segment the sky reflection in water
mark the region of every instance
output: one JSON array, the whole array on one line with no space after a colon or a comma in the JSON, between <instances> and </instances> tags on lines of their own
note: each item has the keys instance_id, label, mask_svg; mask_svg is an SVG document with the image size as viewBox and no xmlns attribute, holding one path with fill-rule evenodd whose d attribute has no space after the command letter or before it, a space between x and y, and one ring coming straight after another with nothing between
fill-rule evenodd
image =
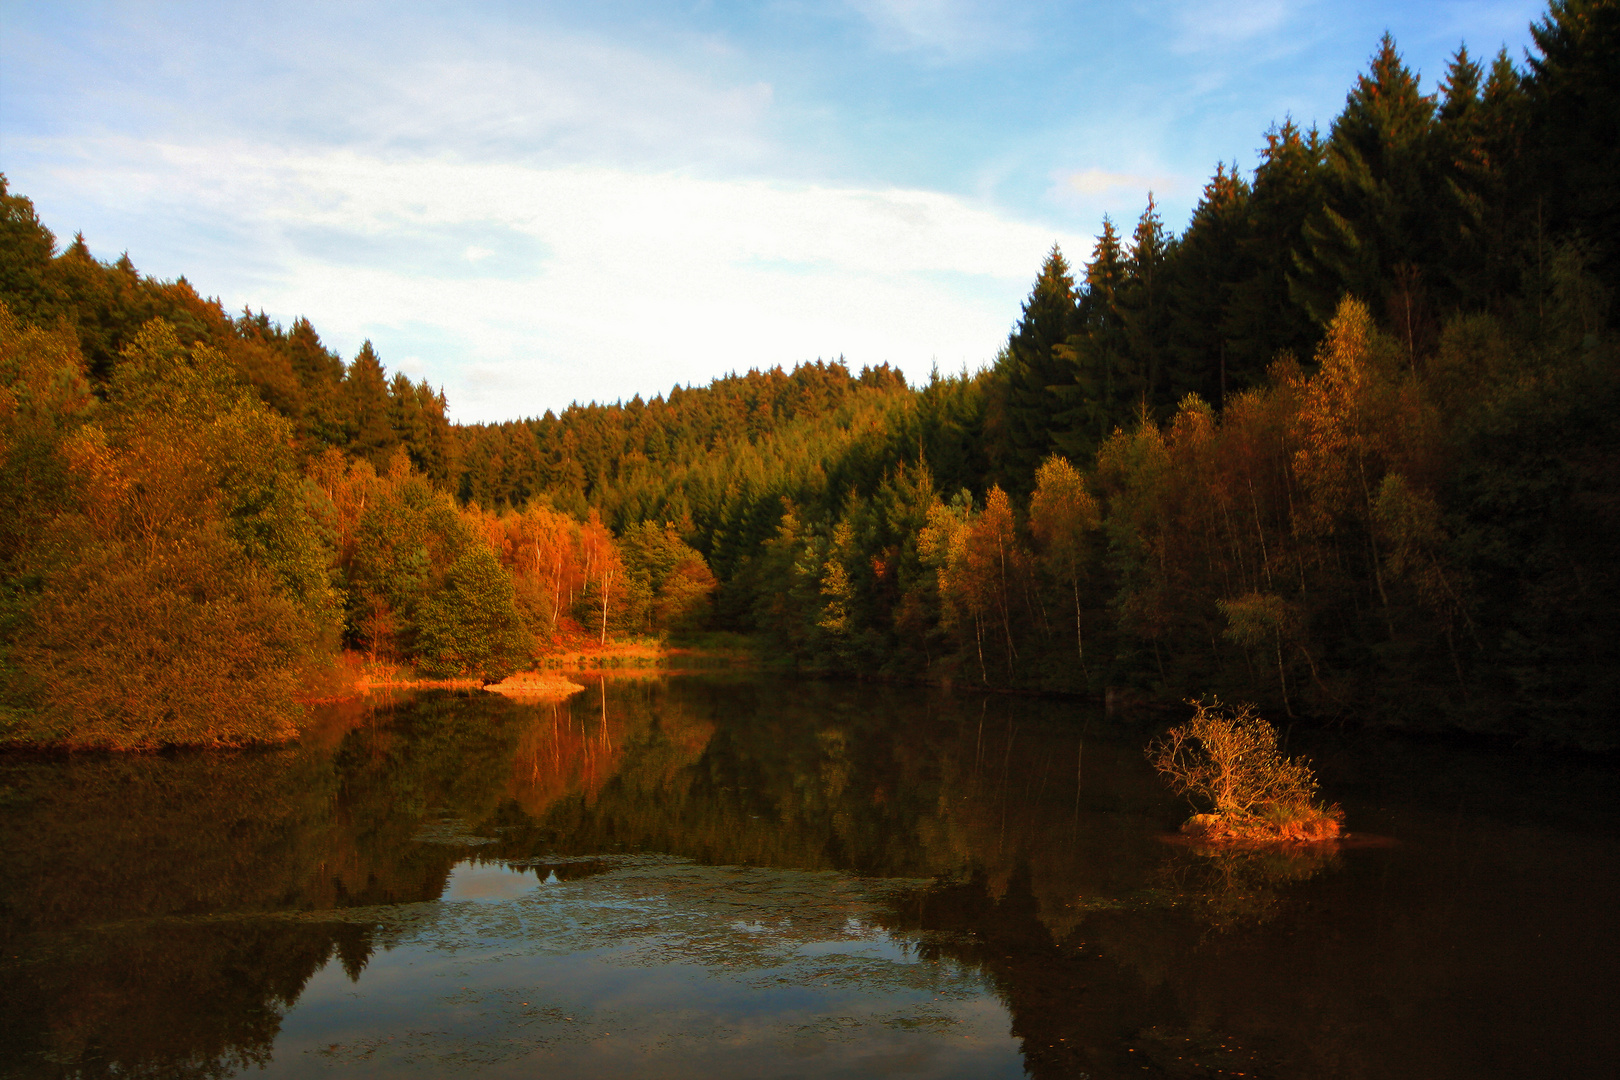
<instances>
[{"instance_id":1,"label":"sky reflection in water","mask_svg":"<svg viewBox=\"0 0 1620 1080\"><path fill-rule=\"evenodd\" d=\"M1022 1064L1004 1008L974 970L921 959L915 946L874 924L883 896L838 873L704 867L663 857L630 857L594 876L544 886L535 874L462 862L455 869L447 899L413 921L406 913L396 946L374 958L358 983L331 966L314 976L284 1023L268 1075L314 1075L337 1063L362 1075L437 1075L476 1066L490 1075L532 1075L537 1064L569 1076L883 1076L1022 1076Z\"/></svg>"}]
</instances>

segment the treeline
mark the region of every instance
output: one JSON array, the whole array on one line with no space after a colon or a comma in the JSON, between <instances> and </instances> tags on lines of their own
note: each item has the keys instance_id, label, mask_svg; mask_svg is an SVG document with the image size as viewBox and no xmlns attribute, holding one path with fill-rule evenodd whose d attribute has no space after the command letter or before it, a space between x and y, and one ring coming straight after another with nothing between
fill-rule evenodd
<instances>
[{"instance_id":1,"label":"treeline","mask_svg":"<svg viewBox=\"0 0 1620 1080\"><path fill-rule=\"evenodd\" d=\"M128 748L273 742L295 735L305 698L343 646L430 676L502 677L560 638L677 631L703 622L715 580L671 525L646 523L615 538L592 509L576 517L536 504L497 512L459 504L447 489L458 479L456 433L444 420L442 395L385 373L369 344L346 366L322 347L306 321L287 334L259 316L232 320L186 285L140 278L125 258L109 265L89 258L81 238L59 255L27 199L6 192L0 253L0 474L0 743Z\"/></svg>"},{"instance_id":2,"label":"treeline","mask_svg":"<svg viewBox=\"0 0 1620 1080\"><path fill-rule=\"evenodd\" d=\"M1536 50L1522 70L1504 54L1483 68L1462 48L1429 94L1386 36L1327 133L1275 126L1252 175L1220 165L1182 234L1168 234L1151 200L1128 238L1108 222L1078 276L1055 247L994 364L912 389L887 366L852 374L841 361L727 377L709 386L496 425L449 425L442 395L385 372L369 344L346 365L300 320L289 332L251 313L234 319L190 289L92 259L80 239L60 253L25 198L4 193L0 286L6 304L5 493L5 699L11 737L67 739L77 716L118 715L159 743L184 709L166 705L138 724L94 695L123 664L148 666L118 686L161 684L178 669L173 642L197 641L193 700L227 682L263 705L255 739L286 729L296 669L340 643L430 672L500 673L549 636L715 627L759 634L805 669L1167 699L1214 690L1259 700L1277 711L1612 748L1620 666L1615 544L1620 458L1613 293L1620 281L1620 6L1612 0L1559 0L1532 29ZM94 606L142 598L116 618L138 622L149 644L98 654Z\"/></svg>"},{"instance_id":3,"label":"treeline","mask_svg":"<svg viewBox=\"0 0 1620 1080\"><path fill-rule=\"evenodd\" d=\"M1438 351L1446 327L1460 315L1487 313L1531 336L1541 335L1564 258L1575 257L1610 291L1617 281L1616 226L1615 16L1612 3L1558 4L1534 33L1541 53L1521 72L1502 51L1486 69L1459 47L1434 93L1425 94L1386 34L1326 137L1286 121L1268 132L1253 178L1219 165L1182 236L1168 235L1151 200L1127 239L1107 220L1078 282L1056 249L1043 267L1018 328L998 361L992 420L1000 435L998 469L1006 482L1028 481L1036 462L1053 451L1089 460L1115 428L1133 426L1145 412L1162 423L1190 393L1221 409L1237 393L1266 384L1270 367L1281 352L1307 363L1345 294L1364 302L1415 369Z\"/></svg>"},{"instance_id":4,"label":"treeline","mask_svg":"<svg viewBox=\"0 0 1620 1080\"><path fill-rule=\"evenodd\" d=\"M581 520L537 504L497 513L459 504L413 466L405 445L396 445L383 472L368 459L330 447L308 458L293 421L266 405L231 358L205 343L184 344L172 323L153 317L122 347L107 379L94 380L72 325L25 326L0 302L0 492L8 512L0 517L0 742L124 748L273 742L296 734L300 702L342 645L429 676L500 677L529 662L538 647L559 639L679 630L702 622L715 582L703 560L671 527L646 523L615 538L592 510Z\"/></svg>"},{"instance_id":5,"label":"treeline","mask_svg":"<svg viewBox=\"0 0 1620 1080\"><path fill-rule=\"evenodd\" d=\"M139 273L127 254L110 264L93 258L81 233L62 252L27 198L12 193L0 176L0 296L20 323L70 329L85 363L86 376L97 388L107 384L131 343L151 319L164 319L182 347L208 346L267 407L287 419L301 456L307 460L332 447L386 469L395 449L403 449L416 470L447 490L459 474L456 443L446 416L444 394L397 373L390 379L369 340L349 364L325 346L308 320L298 319L288 331L259 313L229 317L217 300L202 298L185 278L167 283Z\"/></svg>"},{"instance_id":6,"label":"treeline","mask_svg":"<svg viewBox=\"0 0 1620 1080\"><path fill-rule=\"evenodd\" d=\"M789 374L778 368L722 377L703 388L680 388L645 402L637 395L629 403L573 405L558 415L549 412L537 419L455 427L460 472L455 487L462 500L488 506L521 505L540 495L579 514L596 504L617 521L638 522L655 507L674 520L688 516L690 505L683 492L695 482L670 483L669 473L741 445L754 446L793 423L826 417L865 391L897 393L907 389L903 375L885 364L852 375L842 360L800 364Z\"/></svg>"},{"instance_id":7,"label":"treeline","mask_svg":"<svg viewBox=\"0 0 1620 1080\"><path fill-rule=\"evenodd\" d=\"M1214 689L1260 699L1277 712L1514 735L1564 744L1612 746L1620 664L1614 560L1617 454L1613 291L1616 286L1620 16L1614 3L1556 3L1533 29L1536 51L1522 70L1503 53L1485 67L1459 48L1435 91L1426 93L1386 36L1327 133L1275 126L1252 176L1219 165L1184 233L1168 235L1151 201L1128 238L1108 222L1078 276L1054 248L1006 345L990 369L856 402L848 409L680 455L647 472L629 445L585 483L556 476L540 484L548 498L597 506L615 528L648 516L678 521L721 578L715 616L725 625L764 634L810 669L1167 698Z\"/></svg>"},{"instance_id":8,"label":"treeline","mask_svg":"<svg viewBox=\"0 0 1620 1080\"><path fill-rule=\"evenodd\" d=\"M289 737L301 712L297 703L341 647L433 677L502 677L558 641L678 633L706 627L717 580L687 538L697 532L679 492L724 486L734 466L769 473L792 445L777 433L804 423L835 429L906 390L903 378L886 366L852 375L840 361L746 373L642 403L575 407L531 421L471 428L446 423L443 394L386 372L369 341L348 364L324 347L306 319L286 331L259 314L231 319L187 284L139 276L128 258L99 263L80 237L61 253L27 198L8 192L0 176L0 369L0 497L14 511L0 528L0 742L124 747L248 743Z\"/></svg>"}]
</instances>

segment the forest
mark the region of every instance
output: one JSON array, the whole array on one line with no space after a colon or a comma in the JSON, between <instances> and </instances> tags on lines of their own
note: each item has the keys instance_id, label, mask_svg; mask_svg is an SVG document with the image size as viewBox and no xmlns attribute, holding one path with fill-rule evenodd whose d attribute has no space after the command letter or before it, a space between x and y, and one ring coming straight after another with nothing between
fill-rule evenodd
<instances>
[{"instance_id":1,"label":"forest","mask_svg":"<svg viewBox=\"0 0 1620 1080\"><path fill-rule=\"evenodd\" d=\"M1209 693L1256 702L1270 715L1605 752L1620 746L1620 574L1620 379L1615 298L1620 264L1620 2L1552 0L1523 64L1458 51L1427 93L1386 34L1325 133L1283 118L1267 132L1254 170L1218 163L1185 230L1167 230L1151 196L1133 226L1108 221L1080 264L1052 247L1001 351L982 368L911 385L887 364L852 372L842 359L729 375L708 385L497 424L452 424L443 393L387 370L369 341L347 362L303 318L286 327L248 309L233 316L183 278L165 282L93 257L82 235L61 248L28 199L0 183L0 744L140 749L261 744L295 736L309 699L342 651L436 675L499 679L567 640L738 632L808 673L1169 703Z\"/></svg>"}]
</instances>

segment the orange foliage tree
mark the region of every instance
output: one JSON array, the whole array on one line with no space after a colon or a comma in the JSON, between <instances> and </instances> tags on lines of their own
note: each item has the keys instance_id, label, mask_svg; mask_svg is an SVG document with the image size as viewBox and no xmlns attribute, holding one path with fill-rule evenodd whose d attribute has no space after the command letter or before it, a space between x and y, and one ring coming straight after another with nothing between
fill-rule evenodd
<instances>
[{"instance_id":1,"label":"orange foliage tree","mask_svg":"<svg viewBox=\"0 0 1620 1080\"><path fill-rule=\"evenodd\" d=\"M1089 560L1090 536L1101 525L1097 502L1086 489L1083 478L1067 459L1055 454L1041 464L1036 473L1036 487L1030 502L1030 528L1048 573L1059 582L1067 584L1073 598L1076 641L1076 656L1084 674L1085 661L1080 582Z\"/></svg>"},{"instance_id":2,"label":"orange foliage tree","mask_svg":"<svg viewBox=\"0 0 1620 1080\"><path fill-rule=\"evenodd\" d=\"M936 569L943 625L958 628L971 621L975 651L983 681L989 680L983 649L987 624L1001 628L1008 678L1015 674L1018 652L1013 633L1013 617L1020 590L1028 585L1029 557L1018 535L1010 497L998 486L991 487L982 510L975 510L970 494L962 491L948 504L936 503L928 510L927 523L918 538L918 551L924 563Z\"/></svg>"},{"instance_id":3,"label":"orange foliage tree","mask_svg":"<svg viewBox=\"0 0 1620 1080\"><path fill-rule=\"evenodd\" d=\"M336 602L325 575L326 557L293 456L290 425L256 400L209 347L181 345L169 324L153 319L122 352L104 404L90 406L77 347L18 329L0 309L0 348L9 386L3 399L8 466L23 452L34 457L35 478L60 481L54 515L27 518L39 492L19 500L30 540L8 571L24 570L39 583L30 596L7 596L17 625L5 674L10 708L0 711L0 739L118 749L150 749L168 745L238 745L291 738L302 713L294 699L303 667L323 652L335 620ZM47 424L41 409L63 409Z\"/></svg>"}]
</instances>

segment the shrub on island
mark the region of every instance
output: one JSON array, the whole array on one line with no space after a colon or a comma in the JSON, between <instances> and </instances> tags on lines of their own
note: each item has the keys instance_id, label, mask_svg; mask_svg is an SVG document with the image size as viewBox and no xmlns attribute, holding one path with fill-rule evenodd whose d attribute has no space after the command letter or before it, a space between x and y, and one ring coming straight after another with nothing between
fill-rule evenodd
<instances>
[{"instance_id":1,"label":"shrub on island","mask_svg":"<svg viewBox=\"0 0 1620 1080\"><path fill-rule=\"evenodd\" d=\"M1339 837L1344 814L1337 805L1324 805L1318 798L1318 781L1307 762L1286 757L1278 750L1276 729L1247 704L1228 708L1212 697L1208 702L1188 701L1195 711L1192 719L1167 731L1147 746L1147 757L1175 791L1206 811L1196 813L1183 824L1182 832L1205 842L1317 842Z\"/></svg>"}]
</instances>

